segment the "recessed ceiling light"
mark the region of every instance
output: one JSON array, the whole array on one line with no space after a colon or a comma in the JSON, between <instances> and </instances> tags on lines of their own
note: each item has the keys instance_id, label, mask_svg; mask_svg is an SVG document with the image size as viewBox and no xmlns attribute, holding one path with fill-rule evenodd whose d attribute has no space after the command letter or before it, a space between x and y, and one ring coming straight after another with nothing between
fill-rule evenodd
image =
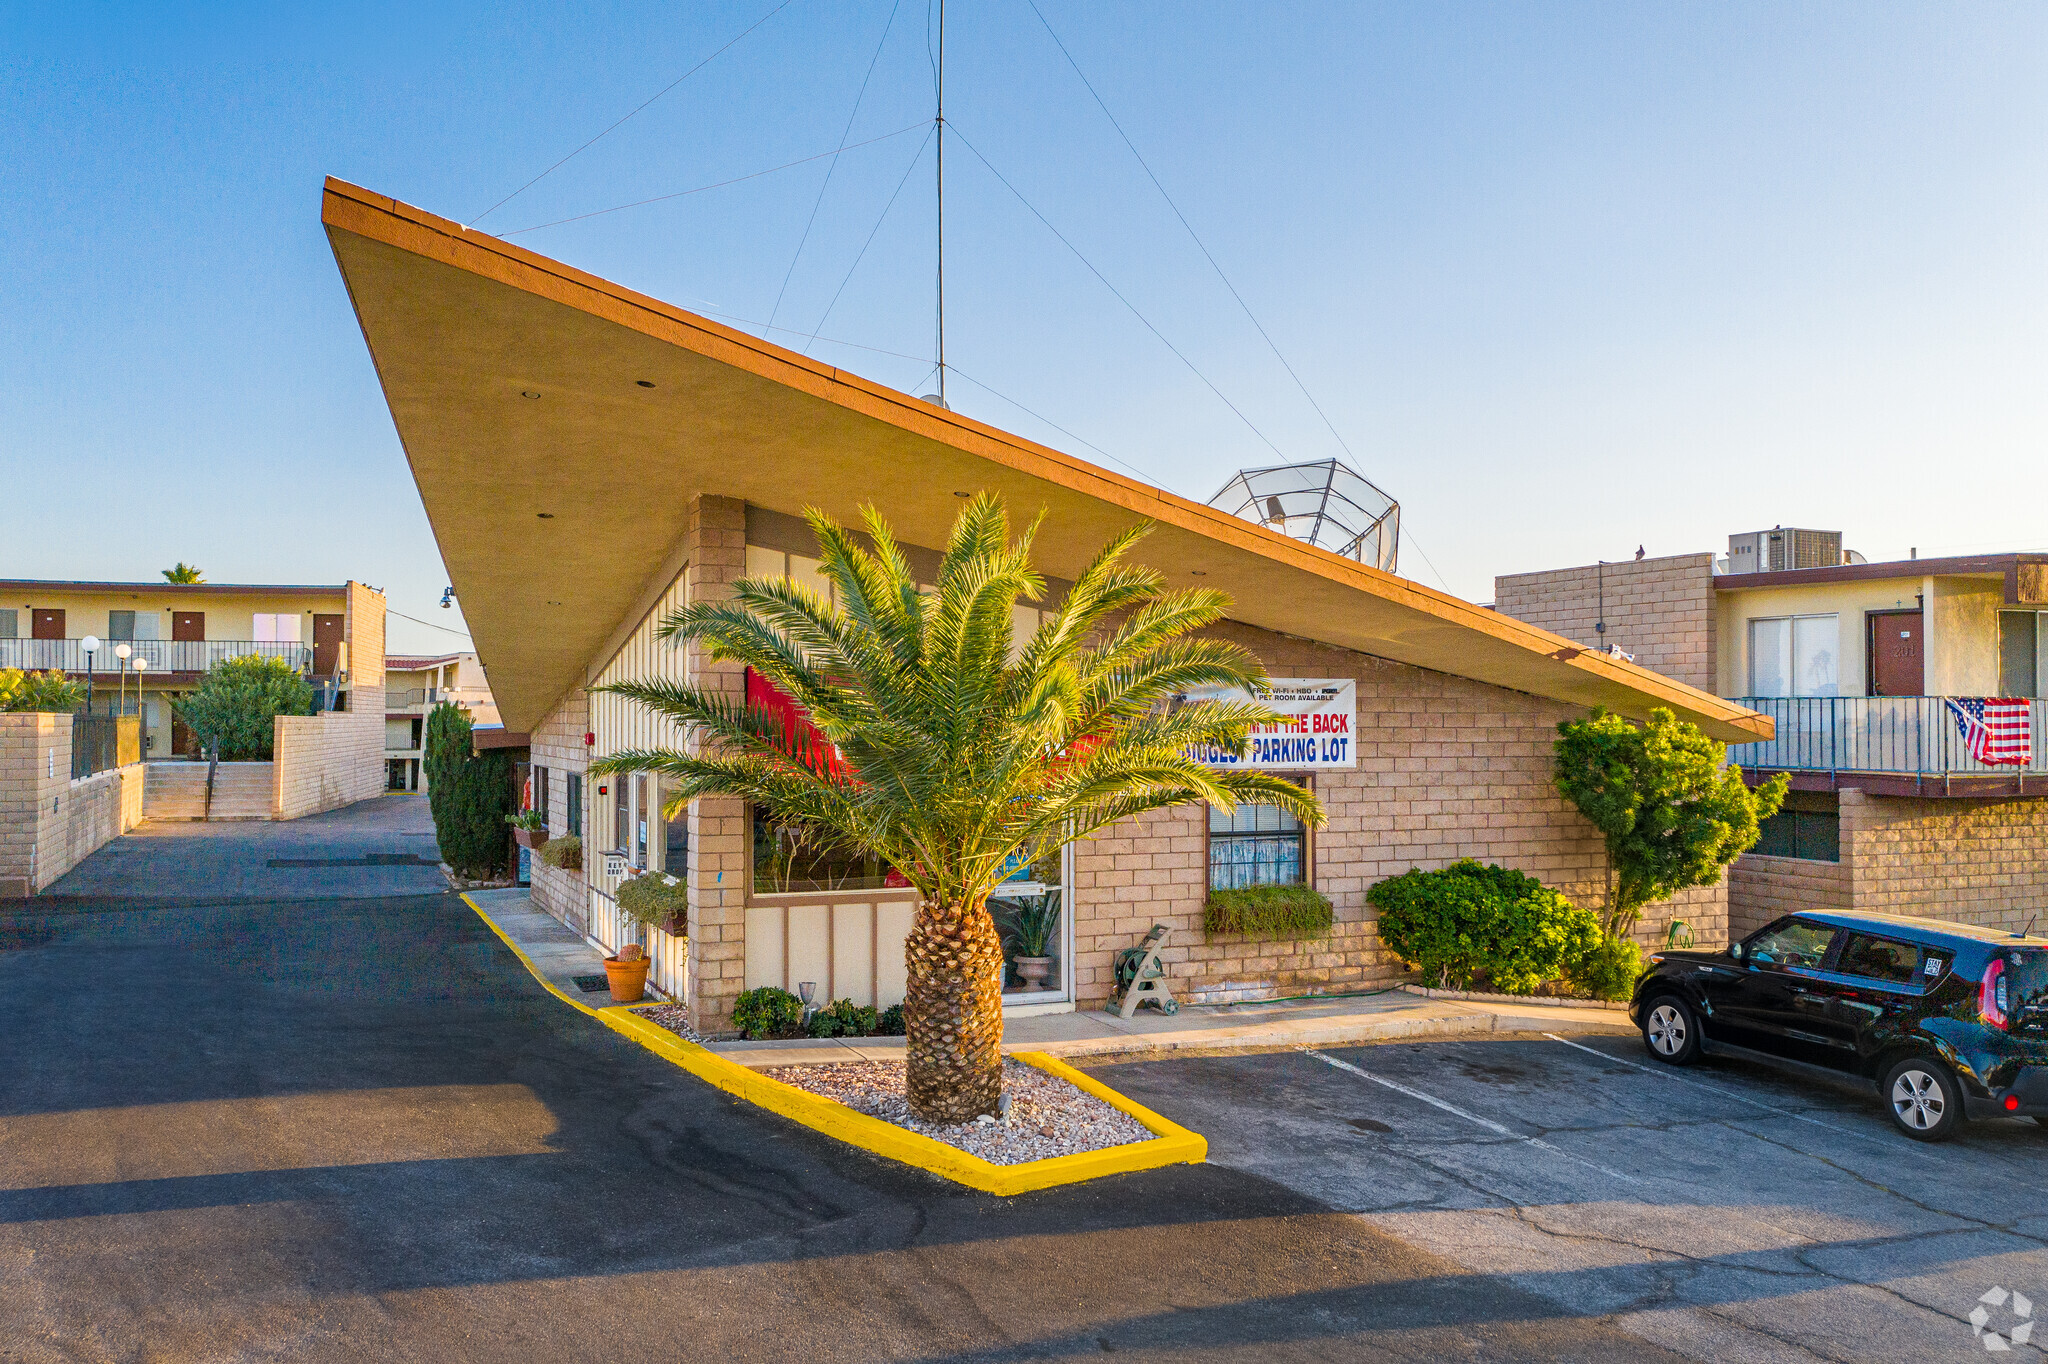
<instances>
[{"instance_id":1,"label":"recessed ceiling light","mask_svg":"<svg viewBox=\"0 0 2048 1364\"><path fill-rule=\"evenodd\" d=\"M1208 576L1205 570L1194 569L1196 570L1190 570L1192 576Z\"/></svg>"},{"instance_id":2,"label":"recessed ceiling light","mask_svg":"<svg viewBox=\"0 0 2048 1364\"><path fill-rule=\"evenodd\" d=\"M964 491L955 491L954 495L959 498L969 498L971 494Z\"/></svg>"},{"instance_id":3,"label":"recessed ceiling light","mask_svg":"<svg viewBox=\"0 0 2048 1364\"><path fill-rule=\"evenodd\" d=\"M527 399L537 399L541 396L540 392L533 390L523 390L521 396Z\"/></svg>"},{"instance_id":4,"label":"recessed ceiling light","mask_svg":"<svg viewBox=\"0 0 2048 1364\"><path fill-rule=\"evenodd\" d=\"M642 380L635 381L639 387L651 389L655 387L654 381Z\"/></svg>"},{"instance_id":5,"label":"recessed ceiling light","mask_svg":"<svg viewBox=\"0 0 2048 1364\"><path fill-rule=\"evenodd\" d=\"M536 514L539 519L554 519L554 513L540 512Z\"/></svg>"}]
</instances>

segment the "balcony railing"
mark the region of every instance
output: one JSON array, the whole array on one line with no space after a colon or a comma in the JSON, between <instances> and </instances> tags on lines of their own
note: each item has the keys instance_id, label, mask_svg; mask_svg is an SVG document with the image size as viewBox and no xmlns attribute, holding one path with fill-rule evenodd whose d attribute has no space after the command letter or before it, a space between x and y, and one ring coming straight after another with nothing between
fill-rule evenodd
<instances>
[{"instance_id":1,"label":"balcony railing","mask_svg":"<svg viewBox=\"0 0 2048 1364\"><path fill-rule=\"evenodd\" d=\"M310 643L224 640L188 641L144 640L102 640L90 663L96 674L119 673L124 666L114 653L115 646L126 643L131 651L129 666L137 659L147 660L147 672L199 673L226 659L253 655L281 659L303 672L311 669L314 650ZM0 638L0 667L39 671L57 668L68 673L84 673L88 659L78 639L42 639Z\"/></svg>"},{"instance_id":2,"label":"balcony railing","mask_svg":"<svg viewBox=\"0 0 2048 1364\"><path fill-rule=\"evenodd\" d=\"M401 690L386 690L386 711L396 711L415 706L431 705L448 694L438 688L412 688Z\"/></svg>"},{"instance_id":3,"label":"balcony railing","mask_svg":"<svg viewBox=\"0 0 2048 1364\"><path fill-rule=\"evenodd\" d=\"M2048 771L2048 743L2042 729L2048 718L2048 700L2030 700L2031 761L2026 766L1985 764L1971 756L1968 742L1944 696L1917 697L1735 698L1740 703L1774 719L1777 734L1771 741L1729 746L1728 759L1744 768L1912 774L2007 776Z\"/></svg>"}]
</instances>

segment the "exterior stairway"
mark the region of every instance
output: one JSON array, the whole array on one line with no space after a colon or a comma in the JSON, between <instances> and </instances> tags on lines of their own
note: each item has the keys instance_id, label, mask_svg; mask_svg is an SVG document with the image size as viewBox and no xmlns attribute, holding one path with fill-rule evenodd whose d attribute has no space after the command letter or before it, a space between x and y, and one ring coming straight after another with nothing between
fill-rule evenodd
<instances>
[{"instance_id":1,"label":"exterior stairway","mask_svg":"<svg viewBox=\"0 0 2048 1364\"><path fill-rule=\"evenodd\" d=\"M208 764L203 761L166 761L146 763L143 816L146 820L193 821L208 818L206 794ZM268 762L219 763L210 815L211 820L267 820L272 818L273 764Z\"/></svg>"}]
</instances>

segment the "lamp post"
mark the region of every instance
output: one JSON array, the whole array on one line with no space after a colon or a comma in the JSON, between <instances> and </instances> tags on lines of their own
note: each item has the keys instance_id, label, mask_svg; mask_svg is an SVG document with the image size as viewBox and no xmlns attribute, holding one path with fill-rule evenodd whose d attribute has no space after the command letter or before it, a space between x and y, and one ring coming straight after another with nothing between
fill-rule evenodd
<instances>
[{"instance_id":1,"label":"lamp post","mask_svg":"<svg viewBox=\"0 0 2048 1364\"><path fill-rule=\"evenodd\" d=\"M92 713L93 690L93 659L100 646L100 641L96 636L88 635L80 639L81 647L85 656L88 675L88 699L86 709L88 715Z\"/></svg>"},{"instance_id":2,"label":"lamp post","mask_svg":"<svg viewBox=\"0 0 2048 1364\"><path fill-rule=\"evenodd\" d=\"M127 673L128 661L132 653L132 647L124 642L116 645L113 651L116 657L121 662L117 713L125 715L125 680Z\"/></svg>"},{"instance_id":3,"label":"lamp post","mask_svg":"<svg viewBox=\"0 0 2048 1364\"><path fill-rule=\"evenodd\" d=\"M133 659L132 665L137 676L137 711L139 719L138 730L139 742L146 757L148 740L146 732L147 720L141 703L142 673L148 668L148 659L139 655Z\"/></svg>"}]
</instances>

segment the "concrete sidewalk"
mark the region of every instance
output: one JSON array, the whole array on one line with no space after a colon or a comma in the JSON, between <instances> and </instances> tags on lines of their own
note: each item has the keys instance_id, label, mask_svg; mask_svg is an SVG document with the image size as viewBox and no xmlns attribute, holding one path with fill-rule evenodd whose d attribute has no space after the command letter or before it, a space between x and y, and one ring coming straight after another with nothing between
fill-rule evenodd
<instances>
[{"instance_id":1,"label":"concrete sidewalk","mask_svg":"<svg viewBox=\"0 0 2048 1364\"><path fill-rule=\"evenodd\" d=\"M1212 1052L1341 1045L1429 1036L1502 1032L1634 1030L1624 1008L1551 1005L1537 1002L1429 998L1399 988L1359 997L1264 1001L1212 1006L1187 1006L1171 1017L1144 1006L1128 1021L1097 1008L1008 1019L1004 1031L1004 1051L1039 1051L1065 1058L1125 1058L1188 1051ZM525 890L496 890L470 895L559 989L582 999L572 977L603 974L602 958L589 944L544 912L532 908ZM755 1069L862 1059L902 1059L902 1038L711 1043L711 1050ZM601 992L588 998L597 1007L610 1002Z\"/></svg>"}]
</instances>

